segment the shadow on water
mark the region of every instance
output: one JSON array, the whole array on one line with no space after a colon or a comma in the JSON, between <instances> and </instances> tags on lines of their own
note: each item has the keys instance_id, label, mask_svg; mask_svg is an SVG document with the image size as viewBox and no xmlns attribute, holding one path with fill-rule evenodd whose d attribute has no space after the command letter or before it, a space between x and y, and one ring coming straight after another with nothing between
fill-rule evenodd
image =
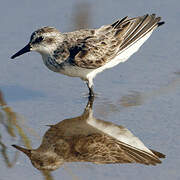
<instances>
[{"instance_id":1,"label":"shadow on water","mask_svg":"<svg viewBox=\"0 0 180 180\"><path fill-rule=\"evenodd\" d=\"M137 106L142 104L147 100L157 96L160 96L165 94L170 93L176 89L176 87L180 85L180 72L175 72L175 73L178 77L174 78L176 79L171 80L171 82L165 86L158 89L154 90L150 92L146 92L142 93L134 91L128 95L122 97L120 101L120 104L125 107L133 106Z\"/></svg>"},{"instance_id":2,"label":"shadow on water","mask_svg":"<svg viewBox=\"0 0 180 180\"><path fill-rule=\"evenodd\" d=\"M31 142L27 135L27 134L24 129L24 125L21 124L20 121L18 114L14 113L11 107L9 107L4 99L4 98L2 93L0 89L0 125L2 125L5 129L8 135L13 139L17 138L15 137L20 137L20 142L24 144L26 148L31 148ZM8 155L7 149L8 149L5 142L3 142L3 134L0 133L0 152L4 160L5 164L8 168L12 168L15 164L17 162L18 156L18 154L17 151L11 161L10 155ZM52 176L51 176L50 172L42 171L41 170L42 176L43 174L45 180L53 180ZM29 133L34 134L35 134L32 129L27 128L25 128L29 130Z\"/></svg>"},{"instance_id":3,"label":"shadow on water","mask_svg":"<svg viewBox=\"0 0 180 180\"><path fill-rule=\"evenodd\" d=\"M93 116L93 97L88 102L82 115L77 117L73 118L66 119L54 125L49 125L49 130L44 134L43 139L41 144L38 149L25 148L15 145L12 146L21 151L27 155L30 159L34 167L40 170L54 170L60 167L65 163L72 162L89 162L97 164L103 164L126 163L139 163L147 165L155 165L161 163L160 158L166 158L163 154L154 150L149 149L144 145L140 139L135 136L126 128L122 126L111 123L103 120L97 119Z\"/></svg>"},{"instance_id":4,"label":"shadow on water","mask_svg":"<svg viewBox=\"0 0 180 180\"><path fill-rule=\"evenodd\" d=\"M173 73L177 75L177 77L173 78L168 84L161 87L148 92L144 92L132 91L131 90L129 94L125 95L118 99L115 103L111 101L108 99L104 98L100 104L101 105L97 105L96 109L96 113L101 116L103 117L107 117L109 114L121 111L124 109L122 108L128 108L130 107L143 105L145 102L156 97L158 97L171 93L176 90L176 89L180 84L180 72Z\"/></svg>"}]
</instances>

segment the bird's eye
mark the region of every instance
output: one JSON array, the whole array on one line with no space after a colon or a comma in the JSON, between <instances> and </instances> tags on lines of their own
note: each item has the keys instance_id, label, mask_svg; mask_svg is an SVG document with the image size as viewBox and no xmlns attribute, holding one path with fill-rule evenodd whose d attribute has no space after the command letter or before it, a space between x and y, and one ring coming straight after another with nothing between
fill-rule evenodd
<instances>
[{"instance_id":1,"label":"bird's eye","mask_svg":"<svg viewBox=\"0 0 180 180\"><path fill-rule=\"evenodd\" d=\"M43 39L43 37L41 36L35 39L35 43L38 43L42 41Z\"/></svg>"}]
</instances>

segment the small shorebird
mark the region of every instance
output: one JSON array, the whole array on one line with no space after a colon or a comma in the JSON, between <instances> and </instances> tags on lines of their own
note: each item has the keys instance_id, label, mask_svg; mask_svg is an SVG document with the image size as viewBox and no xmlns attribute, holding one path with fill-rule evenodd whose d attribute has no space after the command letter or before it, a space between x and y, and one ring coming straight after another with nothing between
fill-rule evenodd
<instances>
[{"instance_id":1,"label":"small shorebird","mask_svg":"<svg viewBox=\"0 0 180 180\"><path fill-rule=\"evenodd\" d=\"M103 164L126 163L138 163L148 165L155 165L161 163L160 158L165 158L165 155L152 149L148 149L139 138L135 136L126 128L122 126L114 124L110 122L98 119L93 116L93 111L92 107L93 103L93 98L91 97L82 115L74 118L66 119L62 121L55 125L50 125L50 129L46 132L43 138L41 145L36 149L26 149L22 147L15 145L11 145L21 151L25 153L30 159L34 167L40 170L54 170L60 167L63 163L72 162L89 162L97 164Z\"/></svg>"},{"instance_id":2,"label":"small shorebird","mask_svg":"<svg viewBox=\"0 0 180 180\"><path fill-rule=\"evenodd\" d=\"M86 82L89 89L89 96L93 96L93 78L99 73L108 68L111 68L121 62L125 62L131 55L137 51L140 47L149 37L154 30L165 22L160 22L161 17L156 17L156 14L148 15L148 14L140 17L130 18L126 17L113 23L114 24L103 26L97 29L84 29L72 32L64 33L60 33L56 28L50 27L44 27L39 29L32 33L29 43L22 49L11 57L13 59L27 52L31 51L35 51L39 52L42 56L44 63L50 70L70 76L75 77L79 77Z\"/></svg>"}]
</instances>

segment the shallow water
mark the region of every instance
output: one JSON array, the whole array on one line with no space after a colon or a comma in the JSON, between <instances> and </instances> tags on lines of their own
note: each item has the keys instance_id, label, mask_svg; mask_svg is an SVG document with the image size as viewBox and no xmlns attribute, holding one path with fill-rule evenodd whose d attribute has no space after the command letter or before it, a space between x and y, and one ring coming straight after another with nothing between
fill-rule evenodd
<instances>
[{"instance_id":1,"label":"shallow water","mask_svg":"<svg viewBox=\"0 0 180 180\"><path fill-rule=\"evenodd\" d=\"M178 140L180 136L179 128L180 122L179 120L180 114L179 108L180 104L180 87L179 46L180 42L179 37L179 29L180 25L179 18L179 1L175 0L171 1L167 1L159 0L146 2L142 0L132 1L90 1L53 1L25 1L11 2L9 0L1 3L0 10L1 25L0 32L1 46L0 87L1 94L0 109L0 180L19 179L101 179L145 179L149 180L154 179L160 180L179 179L180 177L179 168L180 164L179 155L180 144ZM39 27L48 25L56 27L62 31L71 31L80 27L97 27L101 25L110 23L118 18L128 15L132 17L142 15L148 13L155 13L163 17L166 24L155 31L142 48L125 63L119 65L98 75L95 80L95 91L99 94L94 103L94 115L96 118L111 122L115 124L122 125L127 128L140 139L148 147L156 150L165 154L166 158L162 160L162 164L155 166L147 166L136 164L95 165L91 163L67 163L57 170L49 173L40 171L34 168L27 157L23 154L15 150L11 145L16 144L23 146L37 148L41 143L42 138L48 127L44 125L56 124L64 119L75 117L81 115L87 102L87 98L83 95L88 91L85 85L80 79L67 77L51 72L42 64L41 57L36 53L26 54L14 60L10 60L10 56L25 45L28 41L31 33Z\"/></svg>"}]
</instances>

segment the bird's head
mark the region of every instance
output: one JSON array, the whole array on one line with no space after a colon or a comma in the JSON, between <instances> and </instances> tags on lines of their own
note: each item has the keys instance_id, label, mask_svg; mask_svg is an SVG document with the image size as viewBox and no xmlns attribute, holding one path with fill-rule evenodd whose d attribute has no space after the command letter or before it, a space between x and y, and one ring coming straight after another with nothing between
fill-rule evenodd
<instances>
[{"instance_id":1,"label":"bird's head","mask_svg":"<svg viewBox=\"0 0 180 180\"><path fill-rule=\"evenodd\" d=\"M30 40L28 44L23 48L11 57L13 59L27 52L33 51L37 51L38 52L42 55L44 54L48 54L52 53L63 40L64 39L62 34L55 28L51 27L43 27L33 32L30 38Z\"/></svg>"},{"instance_id":2,"label":"bird's head","mask_svg":"<svg viewBox=\"0 0 180 180\"><path fill-rule=\"evenodd\" d=\"M51 171L55 170L61 166L64 162L63 159L54 152L45 152L36 150L32 150L24 148L21 147L16 145L11 145L14 147L27 155L31 161L32 165L39 170L46 170Z\"/></svg>"}]
</instances>

